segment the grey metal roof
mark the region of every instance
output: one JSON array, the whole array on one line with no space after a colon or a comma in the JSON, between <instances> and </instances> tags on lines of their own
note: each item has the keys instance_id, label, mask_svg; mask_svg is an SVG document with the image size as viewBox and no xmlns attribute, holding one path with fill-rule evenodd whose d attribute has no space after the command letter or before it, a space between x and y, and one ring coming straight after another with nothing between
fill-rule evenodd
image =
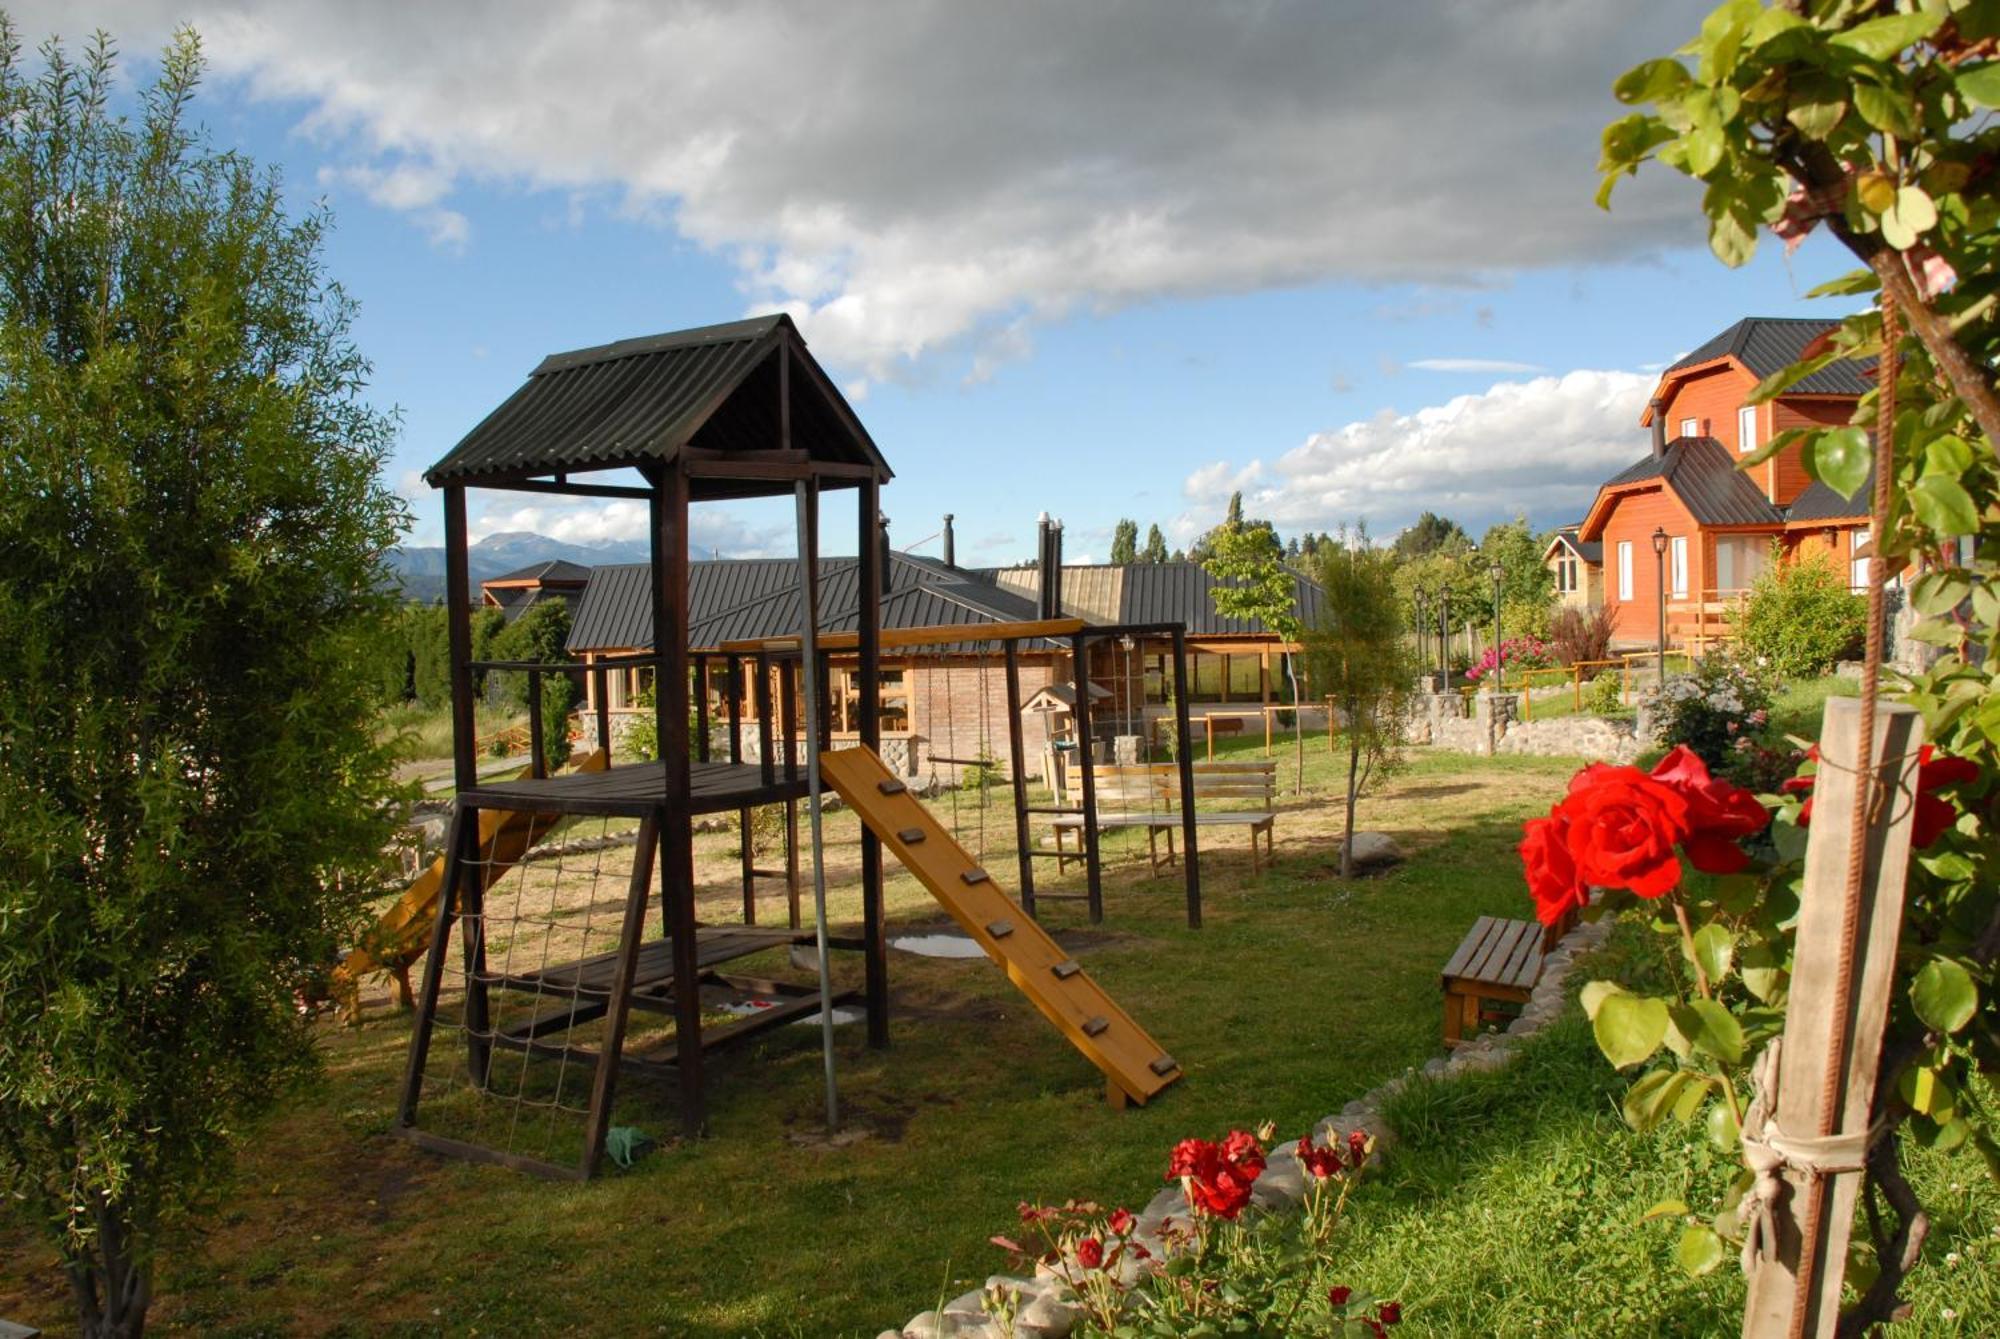
<instances>
[{"instance_id":1,"label":"grey metal roof","mask_svg":"<svg viewBox=\"0 0 2000 1339\"><path fill-rule=\"evenodd\" d=\"M580 583L588 579L591 569L580 564L562 559L549 559L488 579L484 583L538 580L547 583Z\"/></svg>"},{"instance_id":2,"label":"grey metal roof","mask_svg":"<svg viewBox=\"0 0 2000 1339\"><path fill-rule=\"evenodd\" d=\"M1192 562L1126 565L1120 622L1133 623L1184 622L1189 636L1276 635L1259 620L1225 617L1217 614L1211 594L1218 582L1202 565ZM1320 615L1324 595L1316 583L1293 572L1297 614L1307 626L1315 625Z\"/></svg>"},{"instance_id":3,"label":"grey metal roof","mask_svg":"<svg viewBox=\"0 0 2000 1339\"><path fill-rule=\"evenodd\" d=\"M1670 366L1666 375L1725 356L1734 356L1762 380L1795 362L1813 340L1838 327L1839 321L1810 318L1744 317ZM1872 388L1875 361L1840 360L1790 386L1786 394L1862 395Z\"/></svg>"},{"instance_id":4,"label":"grey metal roof","mask_svg":"<svg viewBox=\"0 0 2000 1339\"><path fill-rule=\"evenodd\" d=\"M1828 520L1867 519L1871 513L1873 470L1851 499L1841 496L1834 488L1816 479L1784 510L1785 519L1789 522Z\"/></svg>"},{"instance_id":5,"label":"grey metal roof","mask_svg":"<svg viewBox=\"0 0 2000 1339\"><path fill-rule=\"evenodd\" d=\"M832 382L812 359L790 318L780 314L582 349L545 358L522 387L494 410L425 475L433 486L495 482L538 475L615 468L671 459L685 446L730 450L771 449L779 442L779 361L790 357L790 431L792 444L820 460L872 464L887 478L887 464ZM703 480L699 496L742 495L790 487Z\"/></svg>"},{"instance_id":6,"label":"grey metal roof","mask_svg":"<svg viewBox=\"0 0 2000 1339\"><path fill-rule=\"evenodd\" d=\"M1678 438L1668 444L1662 456L1649 455L1605 482L1605 489L1658 478L1671 488L1698 523L1711 526L1778 525L1785 519L1759 488L1741 471L1727 447L1712 438Z\"/></svg>"},{"instance_id":7,"label":"grey metal roof","mask_svg":"<svg viewBox=\"0 0 2000 1339\"><path fill-rule=\"evenodd\" d=\"M1559 544L1568 549L1589 565L1602 565L1602 541L1584 541L1580 539L1580 524L1557 528L1543 553Z\"/></svg>"},{"instance_id":8,"label":"grey metal roof","mask_svg":"<svg viewBox=\"0 0 2000 1339\"><path fill-rule=\"evenodd\" d=\"M714 647L726 642L796 635L801 623L796 559L702 560L690 564L690 647ZM887 629L962 625L971 628L997 622L1030 621L1037 616L1033 602L998 588L978 574L912 555L892 553L889 584L882 603L882 626ZM567 647L573 653L652 647L653 633L649 564L622 564L596 568L577 606ZM853 631L857 623L858 561L848 556L820 560L820 629L825 632Z\"/></svg>"}]
</instances>

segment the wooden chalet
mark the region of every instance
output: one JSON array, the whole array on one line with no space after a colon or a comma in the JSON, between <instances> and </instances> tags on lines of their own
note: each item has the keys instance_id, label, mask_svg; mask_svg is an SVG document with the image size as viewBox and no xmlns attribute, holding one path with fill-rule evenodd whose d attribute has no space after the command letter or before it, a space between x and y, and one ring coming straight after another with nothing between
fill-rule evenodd
<instances>
[{"instance_id":1,"label":"wooden chalet","mask_svg":"<svg viewBox=\"0 0 2000 1339\"><path fill-rule=\"evenodd\" d=\"M1802 554L1824 554L1842 566L1857 589L1866 580L1869 537L1868 484L1849 499L1807 475L1796 443L1747 468L1743 459L1778 432L1798 427L1846 425L1872 382L1872 363L1842 360L1823 367L1764 405L1748 401L1761 380L1797 361L1837 325L1836 321L1746 317L1667 368L1639 422L1653 434L1650 453L1605 482L1582 522L1559 531L1544 553L1565 602L1612 610L1615 645L1648 646L1658 639L1663 587L1669 644L1696 647L1727 634L1729 613L1770 562Z\"/></svg>"},{"instance_id":2,"label":"wooden chalet","mask_svg":"<svg viewBox=\"0 0 2000 1339\"><path fill-rule=\"evenodd\" d=\"M551 601L569 602L580 596L588 581L592 569L581 564L559 559L552 559L530 565L481 582L481 607L500 609L508 623L514 622L531 607Z\"/></svg>"}]
</instances>

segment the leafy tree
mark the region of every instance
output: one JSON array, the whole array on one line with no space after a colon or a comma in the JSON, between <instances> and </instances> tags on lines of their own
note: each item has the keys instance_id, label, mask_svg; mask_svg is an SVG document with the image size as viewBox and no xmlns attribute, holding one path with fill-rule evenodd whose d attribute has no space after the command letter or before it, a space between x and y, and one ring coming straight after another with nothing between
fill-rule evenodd
<instances>
[{"instance_id":1,"label":"leafy tree","mask_svg":"<svg viewBox=\"0 0 2000 1339\"><path fill-rule=\"evenodd\" d=\"M1416 522L1397 536L1392 547L1398 556L1405 559L1420 557L1440 552L1455 552L1470 548L1470 538L1456 522L1425 511Z\"/></svg>"},{"instance_id":2,"label":"leafy tree","mask_svg":"<svg viewBox=\"0 0 2000 1339\"><path fill-rule=\"evenodd\" d=\"M1299 644L1303 628L1298 612L1297 579L1284 562L1284 553L1274 531L1265 521L1246 524L1240 520L1240 506L1233 501L1231 510L1239 519L1222 524L1207 535L1208 549L1202 565L1216 579L1210 595L1216 611L1223 616L1257 620L1291 644ZM1294 705L1301 701L1295 653L1287 652L1283 659ZM1299 712L1292 712L1298 768L1297 786L1303 788L1303 736Z\"/></svg>"},{"instance_id":3,"label":"leafy tree","mask_svg":"<svg viewBox=\"0 0 2000 1339\"><path fill-rule=\"evenodd\" d=\"M1551 631L1552 606L1555 598L1553 574L1543 562L1544 543L1523 515L1488 528L1478 547L1478 565L1489 571L1486 618L1491 619L1490 566L1497 560L1501 566L1503 634L1545 636Z\"/></svg>"},{"instance_id":4,"label":"leafy tree","mask_svg":"<svg viewBox=\"0 0 2000 1339\"><path fill-rule=\"evenodd\" d=\"M380 560L406 523L402 505L380 479L395 424L361 399L370 368L349 339L354 307L322 268L325 214L288 217L276 177L209 145L189 114L203 62L193 34L177 34L133 124L110 112L114 54L102 35L75 61L53 41L30 70L10 23L0 25L0 492L0 1180L58 1250L87 1336L140 1334L158 1245L219 1184L233 1137L313 1073L316 1050L297 995L332 959L361 902L383 891L379 854L394 826L390 750L374 738L380 679L370 662L395 601Z\"/></svg>"},{"instance_id":5,"label":"leafy tree","mask_svg":"<svg viewBox=\"0 0 2000 1339\"><path fill-rule=\"evenodd\" d=\"M1138 531L1136 521L1121 518L1115 526L1111 543L1109 562L1114 565L1129 565L1137 560Z\"/></svg>"},{"instance_id":6,"label":"leafy tree","mask_svg":"<svg viewBox=\"0 0 2000 1339\"><path fill-rule=\"evenodd\" d=\"M530 607L493 639L493 659L548 664L568 663L567 641L572 621L569 606L564 600L545 600ZM544 761L551 770L562 765L569 757L568 718L581 696L576 681L566 674L542 675L540 709L544 727ZM497 688L513 706L524 712L529 710L527 673L508 672L495 676Z\"/></svg>"},{"instance_id":7,"label":"leafy tree","mask_svg":"<svg viewBox=\"0 0 2000 1339\"><path fill-rule=\"evenodd\" d=\"M1168 548L1158 524L1153 524L1149 528L1144 546L1139 552L1138 561L1148 563L1163 563L1169 560Z\"/></svg>"},{"instance_id":8,"label":"leafy tree","mask_svg":"<svg viewBox=\"0 0 2000 1339\"><path fill-rule=\"evenodd\" d=\"M1987 0L1763 5L1737 0L1715 9L1679 55L1645 62L1618 79L1613 93L1636 110L1604 131L1599 202L1649 159L1701 181L1711 250L1731 267L1748 261L1766 227L1789 244L1822 225L1866 267L1815 289L1816 295L1875 295L1873 307L1845 318L1825 348L1765 380L1752 398L1765 401L1838 357L1883 358L1894 371L1890 397L1879 388L1861 399L1853 424L1781 432L1743 461L1747 466L1794 448L1810 473L1850 497L1872 478L1876 571L1904 564L1918 620L1910 635L1942 649L1936 664L1907 681L1902 697L1924 713L1939 767L1974 773L1959 802L1979 816L1960 819L1954 802L1941 800L1953 821L1909 868L1899 955L1869 1125L1886 1133L1867 1160L1865 1235L1879 1273L1853 1279L1860 1298L1839 1329L1855 1336L1891 1319L1927 1226L1921 1203L1899 1165L1904 1138L1946 1148L1969 1143L2000 1165L2000 1138L1973 1074L2000 1068L2000 873L1990 827L1992 779L2000 769L2000 700L1989 664L2000 651L2000 464L1999 324L1990 315L2000 284L2000 199L1991 167L2000 148L1999 8ZM1785 966L1793 941L1778 912L1739 906L1745 938L1767 962ZM1878 641L1863 672L1864 702L1876 693ZM1864 632L1879 638L1882 621L1872 613Z\"/></svg>"},{"instance_id":9,"label":"leafy tree","mask_svg":"<svg viewBox=\"0 0 2000 1339\"><path fill-rule=\"evenodd\" d=\"M1245 524L1244 520L1242 494L1240 490L1232 492L1227 507L1224 525L1231 527L1241 528Z\"/></svg>"},{"instance_id":10,"label":"leafy tree","mask_svg":"<svg viewBox=\"0 0 2000 1339\"><path fill-rule=\"evenodd\" d=\"M1305 635L1311 680L1340 706L1339 732L1346 745L1348 762L1341 861L1341 877L1351 877L1355 806L1372 776L1395 761L1415 668L1406 638L1405 603L1397 591L1392 555L1367 545L1364 530L1352 540L1330 538L1318 546L1317 579L1324 593L1320 619Z\"/></svg>"}]
</instances>

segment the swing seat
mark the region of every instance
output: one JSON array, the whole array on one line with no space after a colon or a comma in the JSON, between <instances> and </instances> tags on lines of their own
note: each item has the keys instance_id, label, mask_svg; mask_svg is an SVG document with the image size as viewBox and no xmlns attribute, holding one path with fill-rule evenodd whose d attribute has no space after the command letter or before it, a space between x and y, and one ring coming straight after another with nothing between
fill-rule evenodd
<instances>
[{"instance_id":1,"label":"swing seat","mask_svg":"<svg viewBox=\"0 0 2000 1339\"><path fill-rule=\"evenodd\" d=\"M1148 832L1149 856L1154 874L1175 863L1174 833L1183 825L1178 764L1094 767L1093 776L1099 831L1142 828ZM1206 828L1237 827L1249 829L1253 873L1261 872L1262 862L1274 856L1276 765L1274 761L1194 762L1192 766L1195 825ZM1059 870L1086 858L1080 834L1077 848L1069 848L1065 833L1083 831L1086 817L1080 813L1057 816L1054 822ZM1203 800L1248 801L1253 807L1238 809L1203 809ZM1166 837L1164 854L1158 845L1161 833Z\"/></svg>"}]
</instances>

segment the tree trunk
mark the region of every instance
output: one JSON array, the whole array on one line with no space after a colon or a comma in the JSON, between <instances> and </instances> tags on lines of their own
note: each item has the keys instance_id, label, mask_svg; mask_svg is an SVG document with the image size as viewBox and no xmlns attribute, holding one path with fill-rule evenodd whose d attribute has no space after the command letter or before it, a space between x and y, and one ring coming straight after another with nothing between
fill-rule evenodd
<instances>
[{"instance_id":1,"label":"tree trunk","mask_svg":"<svg viewBox=\"0 0 2000 1339\"><path fill-rule=\"evenodd\" d=\"M95 1240L86 1251L64 1250L64 1265L78 1306L80 1330L85 1339L139 1339L143 1335L150 1298L149 1266L134 1259L129 1244L130 1225L124 1221L116 1207L100 1200L92 1207L97 1230Z\"/></svg>"},{"instance_id":2,"label":"tree trunk","mask_svg":"<svg viewBox=\"0 0 2000 1339\"><path fill-rule=\"evenodd\" d=\"M1344 827L1341 854L1340 876L1344 879L1353 878L1353 860L1352 855L1355 813L1359 788L1360 742L1350 729L1349 734L1349 764L1345 798Z\"/></svg>"},{"instance_id":3,"label":"tree trunk","mask_svg":"<svg viewBox=\"0 0 2000 1339\"><path fill-rule=\"evenodd\" d=\"M1303 790L1304 749L1301 708L1302 701L1294 654L1287 652L1285 659L1287 676L1290 683L1294 722L1296 771L1294 794L1300 794Z\"/></svg>"}]
</instances>

